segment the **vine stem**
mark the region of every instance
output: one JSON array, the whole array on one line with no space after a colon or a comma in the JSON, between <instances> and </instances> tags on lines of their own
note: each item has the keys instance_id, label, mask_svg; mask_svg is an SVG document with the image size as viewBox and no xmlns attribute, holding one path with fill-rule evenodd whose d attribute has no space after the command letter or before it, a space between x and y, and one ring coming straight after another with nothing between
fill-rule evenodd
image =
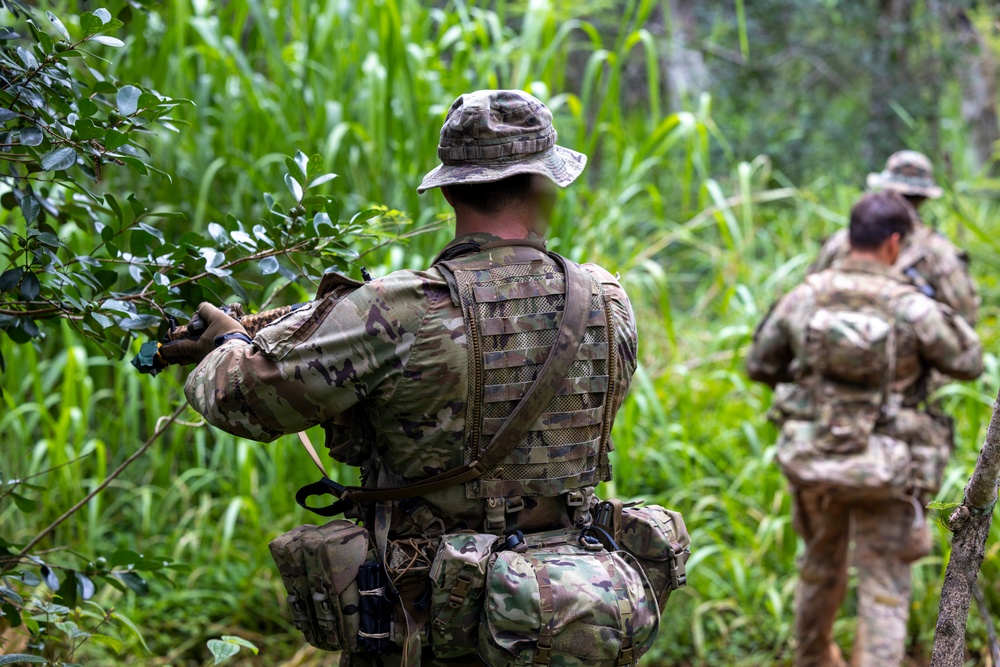
<instances>
[{"instance_id":1,"label":"vine stem","mask_svg":"<svg viewBox=\"0 0 1000 667\"><path fill-rule=\"evenodd\" d=\"M143 444L140 448L131 455L120 465L99 485L36 536L13 558L7 559L8 565L0 570L12 568L8 563L18 563L40 542L60 525L84 506L94 497L104 489L158 440L172 423L178 420L188 404L186 400L170 415L165 417L161 417L154 432Z\"/></svg>"}]
</instances>

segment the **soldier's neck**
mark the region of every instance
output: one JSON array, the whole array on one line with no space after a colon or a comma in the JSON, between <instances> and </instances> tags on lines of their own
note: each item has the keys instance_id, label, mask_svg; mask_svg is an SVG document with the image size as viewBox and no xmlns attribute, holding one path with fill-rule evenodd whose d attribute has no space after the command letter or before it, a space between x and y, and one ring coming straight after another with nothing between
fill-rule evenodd
<instances>
[{"instance_id":1,"label":"soldier's neck","mask_svg":"<svg viewBox=\"0 0 1000 667\"><path fill-rule=\"evenodd\" d=\"M456 209L456 237L467 234L480 233L487 233L506 239L522 239L527 237L530 232L534 231L540 233L536 212L531 208L524 208L510 209L491 215L485 215L466 208Z\"/></svg>"}]
</instances>

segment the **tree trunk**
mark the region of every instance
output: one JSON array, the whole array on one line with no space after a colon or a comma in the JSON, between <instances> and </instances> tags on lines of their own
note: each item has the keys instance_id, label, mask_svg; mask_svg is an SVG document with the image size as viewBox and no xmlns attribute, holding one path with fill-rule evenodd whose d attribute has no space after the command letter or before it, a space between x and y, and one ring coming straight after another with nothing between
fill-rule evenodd
<instances>
[{"instance_id":1,"label":"tree trunk","mask_svg":"<svg viewBox=\"0 0 1000 667\"><path fill-rule=\"evenodd\" d=\"M997 485L1000 472L1000 395L998 395L982 449L973 474L966 488L963 504L951 515L949 522L954 532L952 551L943 586L931 662L931 667L962 667L965 657L965 631L975 582L985 554L985 547L991 524L993 507L997 500Z\"/></svg>"},{"instance_id":2,"label":"tree trunk","mask_svg":"<svg viewBox=\"0 0 1000 667\"><path fill-rule=\"evenodd\" d=\"M685 108L685 102L690 103L708 88L709 74L702 52L695 46L698 41L698 28L695 11L697 5L694 0L669 0L669 16L665 17L668 38L665 42L666 79L670 110L677 111Z\"/></svg>"},{"instance_id":3,"label":"tree trunk","mask_svg":"<svg viewBox=\"0 0 1000 667\"><path fill-rule=\"evenodd\" d=\"M964 10L960 7L953 9L953 28L959 54L957 61L956 74L961 85L962 97L961 111L963 120L968 126L972 157L977 171L989 166L990 173L996 172L992 159L995 146L1000 137L996 103L997 91L996 84L997 66L989 48Z\"/></svg>"}]
</instances>

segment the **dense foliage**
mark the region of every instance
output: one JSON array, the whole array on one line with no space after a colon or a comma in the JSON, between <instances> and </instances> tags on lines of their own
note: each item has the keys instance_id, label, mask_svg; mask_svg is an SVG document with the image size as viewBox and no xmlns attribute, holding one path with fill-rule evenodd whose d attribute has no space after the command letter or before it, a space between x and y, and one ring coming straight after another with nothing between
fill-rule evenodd
<instances>
[{"instance_id":1,"label":"dense foliage","mask_svg":"<svg viewBox=\"0 0 1000 667\"><path fill-rule=\"evenodd\" d=\"M680 96L665 83L672 65L663 37L679 31L677 1L425 3L412 0L314 3L308 0L106 2L106 11L82 12L74 1L46 3L45 12L10 3L0 58L8 88L19 86L36 95L0 91L0 539L17 554L67 509L109 480L115 468L164 426L162 433L122 475L31 548L45 564L23 559L1 583L0 652L46 654L53 661L157 660L170 664L202 664L212 652L231 655L240 640L215 640L236 635L260 647L262 664L281 664L302 647L282 607L282 589L266 550L267 541L285 529L313 520L295 506L291 494L311 478L308 461L290 438L264 447L207 428L189 411L165 427L160 420L180 406L182 373L163 373L154 380L134 373L122 350L133 350L137 334L157 336L163 313L181 318L200 300L243 300L255 309L309 298L316 276L331 266L355 273L362 262L377 276L402 266L423 267L449 234L438 194L416 196L418 179L434 162L434 145L446 105L462 91L483 87L525 87L554 109L561 142L592 158L584 179L561 197L551 229L551 246L570 256L599 262L619 272L634 301L640 328L641 367L615 428L615 482L601 492L646 499L684 511L696 545L687 587L671 599L670 615L646 664L787 664L797 543L790 525L787 489L772 461L774 430L764 421L769 392L746 381L741 358L753 326L777 294L802 275L821 239L842 223L870 165L863 158L866 133L852 119L869 115L868 95L836 95L833 87L797 97L794 82L823 68L814 59L782 57L795 34L803 35L797 54L829 48L824 66L850 77L876 35L853 35L865 21L878 21L878 3L716 3L694 13L710 77L704 91ZM898 117L917 119L896 137L908 147L953 156L946 198L927 205L929 220L971 250L973 271L985 294L981 330L989 350L996 341L997 210L992 185L964 158L966 147L956 101L961 93L949 77L931 77L940 104L927 112L927 89L893 98ZM959 419L959 447L939 497L957 501L974 460L1000 375L991 353L986 376L944 389L944 401ZM926 656L937 606L948 533L942 527L934 554L917 563L911 654ZM772 21L782 12L806 27L806 9L829 20L808 22L809 30L781 32ZM983 624L973 619L968 636L972 655L982 651ZM997 577L996 541L987 556L983 582ZM933 3L913 3L915 21L931 21ZM843 640L854 622L847 612L836 630ZM987 604L1000 610L1000 591L987 587ZM925 44L943 69L952 58Z\"/></svg>"}]
</instances>

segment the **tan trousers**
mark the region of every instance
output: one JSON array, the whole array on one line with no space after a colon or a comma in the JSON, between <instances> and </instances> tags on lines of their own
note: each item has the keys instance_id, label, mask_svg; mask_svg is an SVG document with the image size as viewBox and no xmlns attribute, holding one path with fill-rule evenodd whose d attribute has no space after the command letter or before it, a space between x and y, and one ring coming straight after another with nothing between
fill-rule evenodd
<instances>
[{"instance_id":1,"label":"tan trousers","mask_svg":"<svg viewBox=\"0 0 1000 667\"><path fill-rule=\"evenodd\" d=\"M914 528L916 510L911 503L903 500L878 503L840 503L827 496L793 490L793 526L805 541L805 551L799 562L800 581L795 604L796 667L842 667L846 665L832 635L835 618L846 593L851 542L854 542L853 563L856 567L858 580L858 623L851 665L855 667L898 667L903 662L911 591L911 563L930 552L930 533L924 519Z\"/></svg>"}]
</instances>

